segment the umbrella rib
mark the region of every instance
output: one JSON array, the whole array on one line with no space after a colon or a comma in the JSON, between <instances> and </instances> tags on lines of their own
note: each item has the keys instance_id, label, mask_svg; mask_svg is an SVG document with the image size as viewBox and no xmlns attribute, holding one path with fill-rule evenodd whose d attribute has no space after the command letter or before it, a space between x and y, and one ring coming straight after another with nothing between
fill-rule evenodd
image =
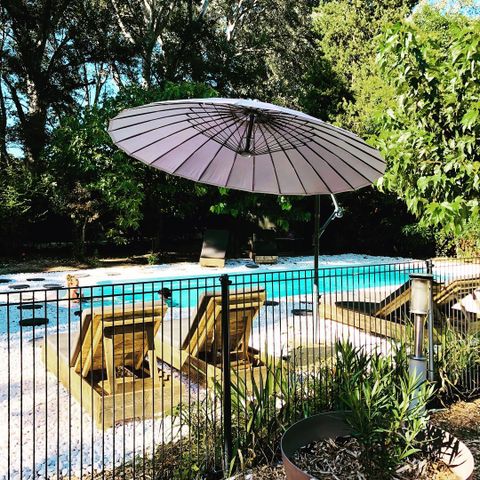
<instances>
[{"instance_id":1,"label":"umbrella rib","mask_svg":"<svg viewBox=\"0 0 480 480\"><path fill-rule=\"evenodd\" d=\"M303 146L309 149L331 167L337 174L343 178L333 166L321 154L314 150L311 146L312 143L316 145L325 150L337 158L350 169L354 171L368 182L372 183L371 179L366 176L362 173L353 165L345 160L340 156L329 148L323 144L319 142L314 138L308 143ZM381 174L384 174L369 163L365 161L360 158L354 153L331 142L323 137L319 137L329 143L344 151L371 169ZM350 182L346 182L350 185Z\"/></svg>"},{"instance_id":2,"label":"umbrella rib","mask_svg":"<svg viewBox=\"0 0 480 480\"><path fill-rule=\"evenodd\" d=\"M349 137L353 140L363 142L355 133L349 131L333 125L329 123L313 117L311 120L300 117L292 114L290 115L279 111L276 117L282 119L289 123L302 124L300 125L307 124L312 125L312 128L319 129L323 129L343 134Z\"/></svg>"},{"instance_id":3,"label":"umbrella rib","mask_svg":"<svg viewBox=\"0 0 480 480\"><path fill-rule=\"evenodd\" d=\"M308 194L307 190L304 185L302 181L300 176L297 171L287 152L287 150L282 150L293 169L306 195L307 194ZM317 175L319 179L321 182L329 192L331 192L330 188L327 186L321 177L316 170L312 167L312 168ZM273 125L268 125L268 127L265 123L265 127L268 131L272 126ZM305 160L309 163L305 158L301 152L299 152Z\"/></svg>"},{"instance_id":4,"label":"umbrella rib","mask_svg":"<svg viewBox=\"0 0 480 480\"><path fill-rule=\"evenodd\" d=\"M384 172L380 170L366 161L361 158L356 154L350 150L330 140L327 136L327 138L317 132L317 137L323 139L328 143L342 150L358 160L360 162L369 167L369 168L382 175ZM337 154L333 152L324 145L313 138L309 143L313 143L320 146L331 153L338 158L344 163L351 168L357 171L349 163L344 160ZM341 141L351 146L379 162L384 163L382 159L374 156L370 153L364 151L349 143L341 138L335 137L336 139ZM362 176L368 180L364 175L359 172L358 173ZM307 142L304 146L308 146Z\"/></svg>"},{"instance_id":5,"label":"umbrella rib","mask_svg":"<svg viewBox=\"0 0 480 480\"><path fill-rule=\"evenodd\" d=\"M290 158L290 157L287 152L287 150L280 150L283 152L291 166L294 171L301 186L305 193L306 194L308 194L307 190L304 185L300 176L298 172ZM265 124L265 129L269 131L269 126ZM325 185L325 187L329 190L321 178L320 177L321 182ZM273 138L275 138L275 137L272 133ZM276 167L275 170L276 172Z\"/></svg>"},{"instance_id":6,"label":"umbrella rib","mask_svg":"<svg viewBox=\"0 0 480 480\"><path fill-rule=\"evenodd\" d=\"M243 125L245 127L245 131L248 127L248 123L249 121L247 117L245 117L236 123L236 128L234 129L230 138L234 138L237 145L237 147L234 151L238 153L238 151L242 146L242 136L239 132Z\"/></svg>"},{"instance_id":7,"label":"umbrella rib","mask_svg":"<svg viewBox=\"0 0 480 480\"><path fill-rule=\"evenodd\" d=\"M316 118L317 122L308 120L292 115L291 117L287 117L284 115L278 115L277 118L278 123L281 123L282 119L286 124L294 124L294 125L304 129L305 126L308 125L310 129L310 134L312 130L313 131L317 132L319 131L325 134L330 135L334 133L339 136L348 137L348 139L353 141L364 147L365 145L364 141L359 137L353 133L343 129L317 119ZM332 135L335 138L339 138L338 136Z\"/></svg>"},{"instance_id":8,"label":"umbrella rib","mask_svg":"<svg viewBox=\"0 0 480 480\"><path fill-rule=\"evenodd\" d=\"M209 138L211 137L206 136L207 138L205 142L203 143L192 152L172 173L175 174L192 156L206 144L213 139ZM218 144L220 145L217 151L210 161L204 169L201 174L199 178L200 179L213 161L216 157L223 146L224 145Z\"/></svg>"},{"instance_id":9,"label":"umbrella rib","mask_svg":"<svg viewBox=\"0 0 480 480\"><path fill-rule=\"evenodd\" d=\"M200 110L205 113L207 110L204 105L199 105L192 103L183 103L178 107L161 109L161 111L175 112L175 111L187 109L191 111ZM162 107L162 102L155 102L149 104L132 108L126 110L128 111L135 112L139 110L157 106ZM139 116L146 115L146 112L139 112L123 116L118 118L118 114L112 121L128 118L133 118ZM212 105L209 105L209 109L219 111L223 110L225 114L231 115L233 109L227 108L216 108ZM181 115L181 113L176 113L173 115ZM152 110L154 111L149 113L153 113L157 110Z\"/></svg>"},{"instance_id":10,"label":"umbrella rib","mask_svg":"<svg viewBox=\"0 0 480 480\"><path fill-rule=\"evenodd\" d=\"M372 180L367 177L351 164L346 161L341 157L323 145L315 141L312 142L323 148L337 158L349 168L354 171L368 182L371 184ZM343 178L337 171L322 155L317 152L309 145L304 146L308 148L326 163L339 175ZM377 171L375 168L370 166L370 164L363 162L364 163L374 170ZM347 151L349 154L358 159L358 157ZM353 187L347 180L348 184Z\"/></svg>"},{"instance_id":11,"label":"umbrella rib","mask_svg":"<svg viewBox=\"0 0 480 480\"><path fill-rule=\"evenodd\" d=\"M235 135L239 129L241 125L238 123L242 124L246 121L239 119L239 118L232 115L230 117L235 119L235 121L228 129L228 133L225 137L219 136L219 140L221 140L221 142L218 141L218 139L212 137L213 140L216 141L221 144L230 148L227 144L232 138L233 136L235 142L239 148L241 144L241 136L238 136L238 140L237 142L237 137Z\"/></svg>"},{"instance_id":12,"label":"umbrella rib","mask_svg":"<svg viewBox=\"0 0 480 480\"><path fill-rule=\"evenodd\" d=\"M221 149L225 147L225 145L218 142L215 143L219 143L219 145L220 145L217 151L210 161L204 169L198 179L200 182L206 172L221 150ZM229 138L228 136L227 139L228 141L235 132L235 129L232 133L231 131Z\"/></svg>"},{"instance_id":13,"label":"umbrella rib","mask_svg":"<svg viewBox=\"0 0 480 480\"><path fill-rule=\"evenodd\" d=\"M307 147L333 170L339 178L340 178L354 190L355 189L353 185L347 180L326 160L320 155L307 145L304 145ZM311 167L322 181L329 191L331 193L332 193L331 189L328 187L317 170L307 158L300 149L295 150L298 152Z\"/></svg>"},{"instance_id":14,"label":"umbrella rib","mask_svg":"<svg viewBox=\"0 0 480 480\"><path fill-rule=\"evenodd\" d=\"M134 123L130 123L124 126L110 129L109 132L114 132L140 125L145 124L159 120L166 119L175 118L173 119L181 118L181 120L176 120L169 123L165 123L152 129L147 131L152 131L157 129L166 127L170 126L187 121L193 120L186 117L182 114L176 114L174 115L169 115L157 117L146 120L141 121ZM212 118L212 114L205 113L205 115L195 117L195 119L205 119ZM122 141L126 139L133 138L142 134L136 134L129 137L125 137ZM227 118L232 117L227 115L218 115L218 117L223 118Z\"/></svg>"},{"instance_id":15,"label":"umbrella rib","mask_svg":"<svg viewBox=\"0 0 480 480\"><path fill-rule=\"evenodd\" d=\"M231 175L233 171L234 166L238 156L238 151L235 151L235 155L233 159L232 166L231 164L230 170L227 177L225 184L228 185ZM239 129L241 124L238 124L237 129L233 132L236 133ZM248 122L247 121L246 118L244 123ZM241 137L240 138L241 140Z\"/></svg>"},{"instance_id":16,"label":"umbrella rib","mask_svg":"<svg viewBox=\"0 0 480 480\"><path fill-rule=\"evenodd\" d=\"M235 153L232 164L230 168L230 170L228 174L227 179L225 183L225 185L227 185L228 187L233 170L236 161L238 156L238 154L235 150Z\"/></svg>"},{"instance_id":17,"label":"umbrella rib","mask_svg":"<svg viewBox=\"0 0 480 480\"><path fill-rule=\"evenodd\" d=\"M331 140L332 136L329 135L324 132L316 132L317 136L323 139L327 142L340 149L348 153L358 159L358 160L374 170L378 173L383 174L384 172L378 169L356 155L344 147ZM333 137L337 141L339 140L344 143L356 149L382 163L385 163L383 159L375 157L371 152L366 151L362 148L359 148L359 146L367 146L361 139L357 140L359 145L354 145L349 142L345 139L337 137ZM303 125L298 125L298 128L302 129ZM310 141L318 144L314 139ZM326 139L324 135L328 135ZM371 147L368 147L374 150L376 150Z\"/></svg>"},{"instance_id":18,"label":"umbrella rib","mask_svg":"<svg viewBox=\"0 0 480 480\"><path fill-rule=\"evenodd\" d=\"M136 153L141 150L149 147L172 136L185 131L193 128L198 134L205 134L205 131L198 130L191 124L179 130L177 130L163 137L155 139L155 140L133 151L132 153ZM193 135L193 136L184 141L186 141L190 140L190 139L195 137L197 135ZM163 126L150 130L152 131L154 130L163 128ZM183 123L183 121L178 121L180 122L175 122L178 123ZM123 142L125 140L120 140L119 143ZM137 135L130 137L133 138L139 135ZM168 125L169 126L173 125L173 123Z\"/></svg>"},{"instance_id":19,"label":"umbrella rib","mask_svg":"<svg viewBox=\"0 0 480 480\"><path fill-rule=\"evenodd\" d=\"M276 181L278 190L279 193L282 194L282 190L281 189L277 171L276 172L276 167L274 162L273 159L271 152L268 152L270 156L270 159L275 176ZM264 131L263 129L260 129L260 131L265 140L266 145L268 146L268 142ZM271 135L269 135L273 138L275 138Z\"/></svg>"},{"instance_id":20,"label":"umbrella rib","mask_svg":"<svg viewBox=\"0 0 480 480\"><path fill-rule=\"evenodd\" d=\"M355 189L353 185L328 161L324 157L314 150L313 150L309 144L305 144L304 146L309 149L319 158L327 165L331 168L333 172L347 184L348 184L350 188ZM346 162L340 157L332 152L331 153L337 158L344 163L347 167L356 172L366 180L370 181L369 179L356 170L356 169ZM316 173L320 178L321 176L317 170L302 152L298 149L295 150L300 154ZM326 150L331 151L322 145L314 141L316 140L310 140L312 141ZM275 129L274 125L270 126Z\"/></svg>"},{"instance_id":21,"label":"umbrella rib","mask_svg":"<svg viewBox=\"0 0 480 480\"><path fill-rule=\"evenodd\" d=\"M159 138L156 139L148 144L142 146L133 151L132 150L132 154L136 154L138 152L155 144L165 140L177 134L191 129L191 126L189 126L171 133L163 137ZM201 134L203 133L195 129L196 133L187 139L185 140L180 144L175 146L175 148L180 145L192 139Z\"/></svg>"},{"instance_id":22,"label":"umbrella rib","mask_svg":"<svg viewBox=\"0 0 480 480\"><path fill-rule=\"evenodd\" d=\"M199 136L200 135L204 135L204 132L199 131L195 130L196 133L185 140L181 143L174 146L165 152L164 152L159 156L155 158L151 163L150 161L150 165L159 160L166 155L170 153L174 150L180 146L181 146L187 142ZM211 138L207 136L208 140Z\"/></svg>"},{"instance_id":23,"label":"umbrella rib","mask_svg":"<svg viewBox=\"0 0 480 480\"><path fill-rule=\"evenodd\" d=\"M252 191L255 191L255 168L256 156L254 155L252 155Z\"/></svg>"}]
</instances>

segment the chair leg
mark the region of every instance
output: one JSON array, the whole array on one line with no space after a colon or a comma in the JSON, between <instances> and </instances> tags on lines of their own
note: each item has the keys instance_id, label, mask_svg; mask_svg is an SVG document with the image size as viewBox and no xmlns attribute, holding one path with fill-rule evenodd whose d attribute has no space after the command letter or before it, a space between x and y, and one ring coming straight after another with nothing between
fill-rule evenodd
<instances>
[{"instance_id":1,"label":"chair leg","mask_svg":"<svg viewBox=\"0 0 480 480\"><path fill-rule=\"evenodd\" d=\"M105 363L107 374L107 379L110 390L110 394L116 394L116 375L114 362L113 339L105 336L103 338L105 358Z\"/></svg>"},{"instance_id":2,"label":"chair leg","mask_svg":"<svg viewBox=\"0 0 480 480\"><path fill-rule=\"evenodd\" d=\"M153 328L150 327L146 329L148 352L148 357L150 373L150 377L151 377L154 385L160 386L160 379L156 360L155 347L155 342Z\"/></svg>"}]
</instances>

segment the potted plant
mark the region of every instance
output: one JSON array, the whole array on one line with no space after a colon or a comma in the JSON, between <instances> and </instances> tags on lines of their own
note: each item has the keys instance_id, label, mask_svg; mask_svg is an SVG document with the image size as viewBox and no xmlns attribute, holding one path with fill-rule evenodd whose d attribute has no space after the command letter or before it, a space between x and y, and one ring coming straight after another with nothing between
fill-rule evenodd
<instances>
[{"instance_id":1,"label":"potted plant","mask_svg":"<svg viewBox=\"0 0 480 480\"><path fill-rule=\"evenodd\" d=\"M338 411L311 416L298 422L288 429L282 437L281 446L282 456L287 478L291 480L311 479L328 472L340 478L353 478L357 472L370 479L407 478L432 478L432 472L442 467L454 473L451 478L470 479L473 471L473 457L465 445L446 432L430 426L427 405L433 394L433 389L425 384L417 391L418 382L408 375L405 349L396 348L391 356L367 352L363 349L355 349L348 343L337 343L336 348L335 380ZM418 400L414 407L413 396Z\"/></svg>"}]
</instances>

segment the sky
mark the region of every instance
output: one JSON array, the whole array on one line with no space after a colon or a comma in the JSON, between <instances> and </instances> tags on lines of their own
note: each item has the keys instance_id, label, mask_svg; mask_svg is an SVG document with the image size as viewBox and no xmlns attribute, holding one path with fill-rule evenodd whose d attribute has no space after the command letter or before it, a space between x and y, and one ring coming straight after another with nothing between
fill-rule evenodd
<instances>
[{"instance_id":1,"label":"sky","mask_svg":"<svg viewBox=\"0 0 480 480\"><path fill-rule=\"evenodd\" d=\"M415 8L417 8L423 4L428 4L436 6L445 12L461 13L470 17L480 17L480 0L420 0L419 5ZM20 146L11 144L7 147L10 154L21 159L23 153ZM8 120L10 126L14 120L11 116Z\"/></svg>"},{"instance_id":2,"label":"sky","mask_svg":"<svg viewBox=\"0 0 480 480\"><path fill-rule=\"evenodd\" d=\"M424 0L420 1L420 5L423 3L428 3L431 5L435 5L439 7L444 11L449 12L462 13L462 14L474 17L480 17L480 0Z\"/></svg>"}]
</instances>

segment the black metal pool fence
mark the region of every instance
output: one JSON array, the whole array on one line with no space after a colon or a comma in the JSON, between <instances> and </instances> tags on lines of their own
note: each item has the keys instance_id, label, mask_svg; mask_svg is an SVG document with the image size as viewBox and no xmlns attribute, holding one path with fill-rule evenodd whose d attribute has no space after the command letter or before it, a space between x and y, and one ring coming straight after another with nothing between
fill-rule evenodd
<instances>
[{"instance_id":1,"label":"black metal pool fence","mask_svg":"<svg viewBox=\"0 0 480 480\"><path fill-rule=\"evenodd\" d=\"M240 448L253 449L255 423L252 419L257 401L262 408L261 429L288 401L291 423L306 414L305 404L318 411L330 408L336 391L332 380L334 343L342 339L369 350L389 354L391 342L410 342L409 311L409 273L433 272L435 378L441 388L447 369L456 367L455 393L475 394L480 384L478 357L472 353L479 320L480 259L439 259L375 265L322 268L319 273L319 313L314 315L313 270L271 270L266 272L139 282L123 282L64 288L59 285L45 285L37 291L6 280L0 287L0 348L3 368L0 379L0 479L67 478L197 478L207 472L219 474L235 459L237 470L249 463L238 461ZM449 364L455 357L452 352L461 343L465 362L462 368Z\"/></svg>"}]
</instances>

